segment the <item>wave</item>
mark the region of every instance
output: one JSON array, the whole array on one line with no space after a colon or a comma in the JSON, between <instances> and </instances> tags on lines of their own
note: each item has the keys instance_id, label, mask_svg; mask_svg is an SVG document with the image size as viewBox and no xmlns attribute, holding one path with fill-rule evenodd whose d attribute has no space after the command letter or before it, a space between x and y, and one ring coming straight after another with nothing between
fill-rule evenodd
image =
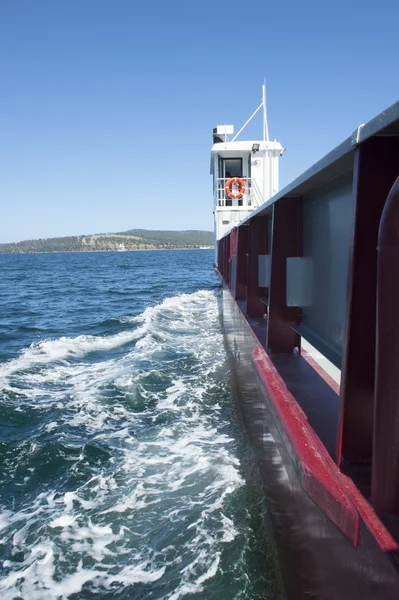
<instances>
[{"instance_id":1,"label":"wave","mask_svg":"<svg viewBox=\"0 0 399 600\"><path fill-rule=\"evenodd\" d=\"M58 480L39 493L24 496L18 508L5 506L0 514L1 539L10 557L4 563L5 574L0 580L0 590L4 599L54 600L80 593L93 597L105 590L114 593L130 585L150 585L155 597L173 600L201 591L218 570L225 546L233 544L240 533L233 520L229 500L244 483L228 424L223 417L223 401L229 398L226 388L226 364L216 295L208 290L169 298L135 317L121 317L121 325L131 325L131 330L108 336L82 336L43 341L24 350L21 355L2 366L3 385L19 393L15 408L39 412L44 418L36 428L35 439L26 440L25 486L29 486L43 460L43 443L52 444L60 457ZM125 345L124 353L113 356L109 351ZM89 360L96 351L96 360Z\"/></svg>"},{"instance_id":2,"label":"wave","mask_svg":"<svg viewBox=\"0 0 399 600\"><path fill-rule=\"evenodd\" d=\"M135 331L131 332L127 331L111 336L99 336L81 335L75 338L62 337L58 339L44 341L32 344L29 348L25 349L18 358L12 360L0 366L0 377L6 377L14 373L26 371L36 365L43 365L50 363L61 361L67 361L72 358L81 358L92 352L99 351L108 351L118 347L132 342L140 337L141 331Z\"/></svg>"},{"instance_id":3,"label":"wave","mask_svg":"<svg viewBox=\"0 0 399 600\"><path fill-rule=\"evenodd\" d=\"M33 344L22 352L20 356L0 365L0 377L4 378L14 373L25 371L36 365L42 365L59 361L67 361L73 358L82 358L86 355L93 352L105 352L133 342L141 338L141 349L155 332L166 337L171 334L192 334L198 331L197 319L201 314L205 320L210 313L210 309L206 302L214 296L211 292L201 291L191 295L185 294L164 300L161 304L146 309L142 314L135 317L120 317L119 322L142 325L132 331L124 331L112 336L81 335L74 338L62 337L58 339L41 341Z\"/></svg>"}]
</instances>

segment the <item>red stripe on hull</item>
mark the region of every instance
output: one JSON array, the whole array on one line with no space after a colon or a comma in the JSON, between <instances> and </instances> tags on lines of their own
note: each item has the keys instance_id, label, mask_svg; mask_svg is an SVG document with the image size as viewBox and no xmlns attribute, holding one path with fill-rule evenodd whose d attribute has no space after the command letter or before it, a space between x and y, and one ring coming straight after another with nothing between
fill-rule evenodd
<instances>
[{"instance_id":1,"label":"red stripe on hull","mask_svg":"<svg viewBox=\"0 0 399 600\"><path fill-rule=\"evenodd\" d=\"M288 390L263 348L258 345L254 351L253 358L260 377L275 408L297 458L301 473L302 487L321 509L356 547L358 539L359 519L358 514L338 480L340 473L325 449L307 423L306 416Z\"/></svg>"}]
</instances>

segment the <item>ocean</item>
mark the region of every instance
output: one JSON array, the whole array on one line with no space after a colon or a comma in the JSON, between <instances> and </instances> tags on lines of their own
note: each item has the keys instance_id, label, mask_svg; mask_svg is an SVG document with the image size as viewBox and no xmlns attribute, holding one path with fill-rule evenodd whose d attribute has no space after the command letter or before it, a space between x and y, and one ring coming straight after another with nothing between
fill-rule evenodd
<instances>
[{"instance_id":1,"label":"ocean","mask_svg":"<svg viewBox=\"0 0 399 600\"><path fill-rule=\"evenodd\" d=\"M119 599L151 600L206 599L279 599L283 596L275 550L268 528L267 508L257 468L240 419L222 332L219 283L212 269L213 250L0 255L0 592L2 600Z\"/></svg>"}]
</instances>

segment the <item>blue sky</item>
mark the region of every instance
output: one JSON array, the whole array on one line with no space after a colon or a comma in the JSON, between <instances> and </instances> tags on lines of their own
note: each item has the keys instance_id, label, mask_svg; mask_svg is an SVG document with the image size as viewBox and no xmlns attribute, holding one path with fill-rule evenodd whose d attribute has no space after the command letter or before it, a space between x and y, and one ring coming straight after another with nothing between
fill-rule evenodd
<instances>
[{"instance_id":1,"label":"blue sky","mask_svg":"<svg viewBox=\"0 0 399 600\"><path fill-rule=\"evenodd\" d=\"M397 23L399 19L399 2L390 0L278 1L239 2L175 0L138 2L131 0L2 0L0 10L0 242L45 237L126 230L132 228L187 229L212 229L212 187L208 169L213 127L221 123L233 123L237 131L260 102L263 77L267 77L269 132L288 149L280 163L280 184L282 188L366 121L399 99ZM261 117L248 127L245 138L256 138L261 135Z\"/></svg>"}]
</instances>

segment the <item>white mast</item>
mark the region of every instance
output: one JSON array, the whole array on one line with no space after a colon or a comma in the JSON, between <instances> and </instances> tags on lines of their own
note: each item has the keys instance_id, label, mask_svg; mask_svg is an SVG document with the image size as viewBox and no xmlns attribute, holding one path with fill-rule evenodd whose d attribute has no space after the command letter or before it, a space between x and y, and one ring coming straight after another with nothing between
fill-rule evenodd
<instances>
[{"instance_id":1,"label":"white mast","mask_svg":"<svg viewBox=\"0 0 399 600\"><path fill-rule=\"evenodd\" d=\"M264 83L262 86L262 94L263 116L263 141L269 141L269 136L267 119L266 106L266 81L264 78Z\"/></svg>"}]
</instances>

